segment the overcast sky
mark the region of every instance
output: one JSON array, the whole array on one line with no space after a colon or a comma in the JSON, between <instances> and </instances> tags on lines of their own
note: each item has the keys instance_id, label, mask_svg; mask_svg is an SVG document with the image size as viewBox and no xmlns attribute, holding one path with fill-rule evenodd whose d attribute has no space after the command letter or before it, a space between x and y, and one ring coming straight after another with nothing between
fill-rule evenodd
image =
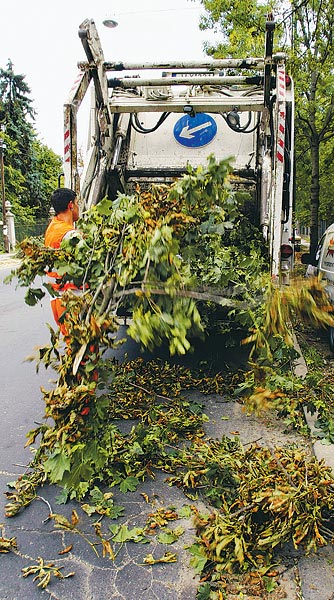
<instances>
[{"instance_id":1,"label":"overcast sky","mask_svg":"<svg viewBox=\"0 0 334 600\"><path fill-rule=\"evenodd\" d=\"M15 74L25 74L37 114L35 126L40 140L59 154L63 154L63 106L78 72L77 62L86 59L78 34L79 24L88 17L95 21L102 43L105 60L150 61L166 59L199 59L204 57L203 42L210 37L208 32L200 32L198 26L200 15L203 11L198 0L80 0L57 0L53 2L46 0L9 0L1 3L0 67L5 68L9 58L13 62ZM117 29L108 29L101 24L109 16L118 22Z\"/></svg>"}]
</instances>

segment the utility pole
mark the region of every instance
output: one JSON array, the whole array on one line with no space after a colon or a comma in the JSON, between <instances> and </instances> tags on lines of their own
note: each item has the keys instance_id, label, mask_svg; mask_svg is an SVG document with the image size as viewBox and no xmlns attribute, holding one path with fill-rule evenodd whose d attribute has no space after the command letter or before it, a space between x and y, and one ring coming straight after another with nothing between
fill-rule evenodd
<instances>
[{"instance_id":1,"label":"utility pole","mask_svg":"<svg viewBox=\"0 0 334 600\"><path fill-rule=\"evenodd\" d=\"M10 245L9 244L8 231L6 210L5 191L4 168L4 153L6 146L1 136L0 138L0 167L1 183L2 205L2 222L3 234L4 250L9 253L9 249Z\"/></svg>"}]
</instances>

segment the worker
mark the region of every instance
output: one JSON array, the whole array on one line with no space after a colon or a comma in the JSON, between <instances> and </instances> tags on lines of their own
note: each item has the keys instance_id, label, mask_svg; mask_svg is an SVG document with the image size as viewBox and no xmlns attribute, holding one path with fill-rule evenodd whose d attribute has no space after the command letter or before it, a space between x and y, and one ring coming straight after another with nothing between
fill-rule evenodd
<instances>
[{"instance_id":1,"label":"worker","mask_svg":"<svg viewBox=\"0 0 334 600\"><path fill-rule=\"evenodd\" d=\"M78 199L75 192L68 188L57 188L51 196L51 204L55 212L55 215L46 229L44 242L45 246L56 249L60 248L61 242L71 237L76 233L75 224L79 217L79 208ZM54 318L62 334L66 335L66 328L59 320L66 308L62 302L61 297L56 297L51 300L51 306ZM70 289L75 290L77 289L73 283L69 282L62 285L55 280L60 278L56 272L48 272L48 275L53 279L52 286L54 290L60 293Z\"/></svg>"}]
</instances>

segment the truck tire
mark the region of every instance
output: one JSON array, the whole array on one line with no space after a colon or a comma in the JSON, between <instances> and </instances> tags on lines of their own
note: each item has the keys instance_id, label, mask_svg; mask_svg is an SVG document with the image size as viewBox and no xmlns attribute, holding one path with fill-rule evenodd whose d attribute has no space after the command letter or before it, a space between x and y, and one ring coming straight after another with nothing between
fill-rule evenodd
<instances>
[{"instance_id":1,"label":"truck tire","mask_svg":"<svg viewBox=\"0 0 334 600\"><path fill-rule=\"evenodd\" d=\"M334 352L334 327L329 327L329 346L331 351Z\"/></svg>"}]
</instances>

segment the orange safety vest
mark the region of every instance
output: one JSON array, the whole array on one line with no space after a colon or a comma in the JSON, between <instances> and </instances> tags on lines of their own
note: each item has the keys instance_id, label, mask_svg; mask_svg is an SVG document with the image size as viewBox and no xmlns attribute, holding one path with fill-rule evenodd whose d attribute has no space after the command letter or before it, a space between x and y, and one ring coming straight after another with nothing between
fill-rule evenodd
<instances>
[{"instance_id":1,"label":"orange safety vest","mask_svg":"<svg viewBox=\"0 0 334 600\"><path fill-rule=\"evenodd\" d=\"M59 249L62 241L65 235L70 231L74 231L75 229L73 226L61 220L56 216L52 220L46 229L44 242L45 246L56 249ZM58 291L65 291L69 289L79 289L72 283L68 282L62 286L55 282L51 284L53 288ZM60 278L56 272L48 272L47 275L54 279Z\"/></svg>"},{"instance_id":2,"label":"orange safety vest","mask_svg":"<svg viewBox=\"0 0 334 600\"><path fill-rule=\"evenodd\" d=\"M76 229L73 226L61 220L56 216L51 220L51 221L46 230L45 235L45 246L57 249L60 248L61 241L62 241L66 233L67 233Z\"/></svg>"}]
</instances>

